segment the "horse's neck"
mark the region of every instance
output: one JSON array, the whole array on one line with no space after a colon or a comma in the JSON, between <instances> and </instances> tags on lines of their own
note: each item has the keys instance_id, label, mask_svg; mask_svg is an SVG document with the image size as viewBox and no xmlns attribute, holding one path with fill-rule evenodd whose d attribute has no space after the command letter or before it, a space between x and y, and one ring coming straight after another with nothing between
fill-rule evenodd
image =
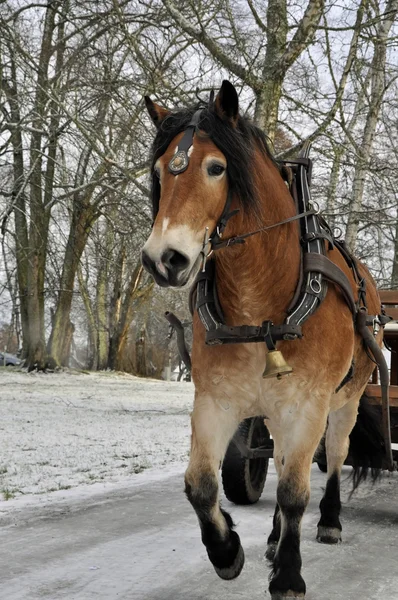
<instances>
[{"instance_id":1,"label":"horse's neck","mask_svg":"<svg viewBox=\"0 0 398 600\"><path fill-rule=\"evenodd\" d=\"M281 323L286 315L286 310L292 299L299 279L300 247L297 221L277 227L266 232L257 234L247 239L245 244L223 249L216 257L217 286L220 300L228 324L260 324L262 320L271 319L276 323ZM277 176L280 180L273 180L271 186L264 181L257 189L262 190L263 215L264 213L263 226L274 224L295 214L294 204L284 183L276 171ZM252 217L240 214L226 233L225 237L252 231L262 226Z\"/></svg>"}]
</instances>

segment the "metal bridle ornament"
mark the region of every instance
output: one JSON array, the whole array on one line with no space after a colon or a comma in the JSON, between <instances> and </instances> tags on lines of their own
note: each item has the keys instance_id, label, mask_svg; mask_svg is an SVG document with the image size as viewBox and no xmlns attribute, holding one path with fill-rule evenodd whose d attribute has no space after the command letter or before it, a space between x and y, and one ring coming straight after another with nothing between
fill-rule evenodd
<instances>
[{"instance_id":1,"label":"metal bridle ornament","mask_svg":"<svg viewBox=\"0 0 398 600\"><path fill-rule=\"evenodd\" d=\"M168 168L171 173L176 175L183 172L187 169L189 162L189 158L187 152L183 151L178 151L169 162Z\"/></svg>"},{"instance_id":2,"label":"metal bridle ornament","mask_svg":"<svg viewBox=\"0 0 398 600\"><path fill-rule=\"evenodd\" d=\"M175 153L169 162L168 167L169 172L174 175L177 175L184 172L188 168L189 162L189 155L188 153L193 144L193 137L197 130L202 111L202 109L195 111L190 122L189 122L179 143Z\"/></svg>"}]
</instances>

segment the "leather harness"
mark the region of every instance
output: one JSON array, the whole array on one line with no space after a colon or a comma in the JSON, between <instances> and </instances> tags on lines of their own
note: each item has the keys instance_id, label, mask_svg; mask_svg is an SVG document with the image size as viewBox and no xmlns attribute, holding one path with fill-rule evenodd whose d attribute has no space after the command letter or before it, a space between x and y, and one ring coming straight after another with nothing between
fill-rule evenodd
<instances>
[{"instance_id":1,"label":"leather harness","mask_svg":"<svg viewBox=\"0 0 398 600\"><path fill-rule=\"evenodd\" d=\"M352 314L355 329L362 336L369 357L379 366L382 392L382 417L387 459L386 464L390 471L394 469L391 446L391 435L389 423L388 370L384 357L374 338L375 333L392 319L383 313L372 317L367 314L366 293L366 281L360 275L355 259L342 241L335 239L331 230L312 203L310 191L312 164L307 144L297 160L287 160L282 163L282 168L293 174L289 187L296 206L296 215L273 225L223 240L223 233L228 222L239 210L231 211L232 193L228 192L224 209L211 236L204 241L204 266L196 279L190 294L190 309L192 314L196 309L206 332L206 345L215 345L258 342L265 343L269 351L275 350L277 341L303 338L302 325L318 308L326 295L329 283L336 285L340 290ZM259 325L227 326L217 294L214 259L207 260L206 245L210 245L211 253L230 246L244 243L248 237L295 220L300 223L301 253L300 275L294 296L287 310L287 316L282 324L275 324L269 319ZM193 136L198 130L202 109L196 111L188 125L168 166L169 172L177 176L188 168L189 161L189 150L193 143ZM358 297L355 301L350 282L344 272L327 257L326 242L339 250L350 268L357 286ZM373 336L369 330L368 326L373 326ZM344 385L350 379L345 378Z\"/></svg>"}]
</instances>

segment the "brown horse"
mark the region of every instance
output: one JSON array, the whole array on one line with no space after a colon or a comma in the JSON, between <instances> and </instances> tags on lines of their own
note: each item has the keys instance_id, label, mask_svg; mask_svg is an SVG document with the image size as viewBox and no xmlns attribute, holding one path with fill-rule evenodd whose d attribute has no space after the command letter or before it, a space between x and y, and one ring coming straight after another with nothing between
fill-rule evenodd
<instances>
[{"instance_id":1,"label":"brown horse","mask_svg":"<svg viewBox=\"0 0 398 600\"><path fill-rule=\"evenodd\" d=\"M185 477L186 493L197 514L208 555L218 575L224 579L237 578L244 564L244 554L230 515L219 506L218 471L229 442L240 422L249 417L263 414L274 441L274 460L278 475L277 508L267 554L273 561L270 589L272 600L305 596L305 583L301 575L300 536L301 520L309 500L311 462L328 423L326 438L328 479L318 527L318 540L329 543L340 541L339 500L340 471L348 452L349 435L355 424L360 399L374 366L366 353L349 309L339 288L331 284L316 313L303 323L303 337L297 340L277 342L293 372L289 377L266 379L262 377L268 353L266 344L205 345L205 328L195 313L193 327L192 374L195 387L190 461ZM210 245L205 233L214 231L230 198L230 212L224 234L229 237L281 222L296 214L295 204L278 166L271 156L264 134L239 114L237 93L232 85L225 80L215 100L198 113L193 110L170 112L146 98L147 108L158 130L153 149L153 197L155 218L152 232L142 251L142 261L159 285L178 287L189 285L200 270ZM219 302L228 325L259 324L268 319L276 324L283 323L296 289L300 266L300 233L296 220L246 238L246 243L219 249L214 256ZM367 298L370 314L379 314L381 307L375 285L366 267L359 264L359 272L367 282ZM358 298L358 286L342 254L331 245L327 255L349 278L354 298ZM195 127L187 144L185 134L193 116L197 114ZM341 386L352 366L356 367L351 379ZM376 338L381 345L381 331Z\"/></svg>"}]
</instances>

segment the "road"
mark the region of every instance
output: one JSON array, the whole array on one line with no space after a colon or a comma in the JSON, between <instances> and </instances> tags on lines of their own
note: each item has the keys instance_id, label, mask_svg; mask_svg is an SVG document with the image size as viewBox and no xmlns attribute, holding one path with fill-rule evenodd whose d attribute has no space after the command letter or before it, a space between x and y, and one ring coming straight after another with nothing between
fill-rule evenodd
<instances>
[{"instance_id":1,"label":"road","mask_svg":"<svg viewBox=\"0 0 398 600\"><path fill-rule=\"evenodd\" d=\"M224 500L223 505L232 512L246 555L246 564L240 577L231 583L217 579L201 543L196 519L184 496L182 472L162 480L146 481L144 474L137 486L83 498L77 503L47 504L34 510L20 511L0 522L0 598L6 600L237 600L264 600L267 586L268 567L263 558L266 539L271 527L276 481L275 472L270 471L262 499L257 505L249 507L234 507ZM343 509L343 544L331 547L320 545L315 540L318 506L326 477L314 465L312 476L312 498L304 520L302 536L303 574L308 587L307 600L398 600L398 475L386 476L381 485L374 487L365 486Z\"/></svg>"}]
</instances>

